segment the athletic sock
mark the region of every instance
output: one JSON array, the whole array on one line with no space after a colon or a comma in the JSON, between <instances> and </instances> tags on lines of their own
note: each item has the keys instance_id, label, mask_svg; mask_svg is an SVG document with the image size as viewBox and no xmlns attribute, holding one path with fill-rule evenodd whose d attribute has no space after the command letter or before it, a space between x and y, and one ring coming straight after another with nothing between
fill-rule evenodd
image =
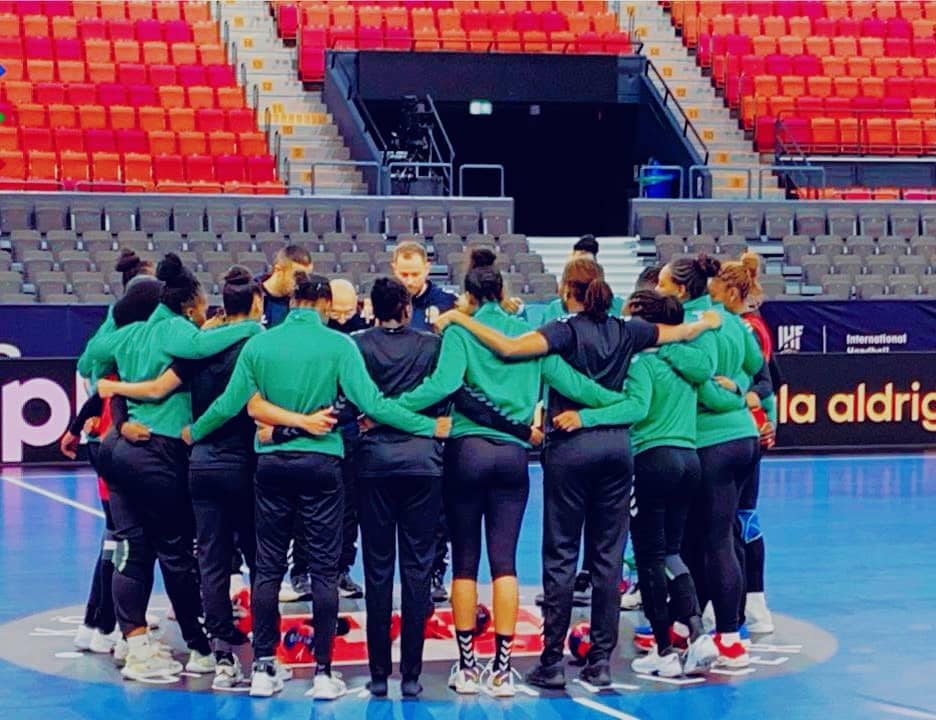
<instances>
[{"instance_id":1,"label":"athletic sock","mask_svg":"<svg viewBox=\"0 0 936 720\"><path fill-rule=\"evenodd\" d=\"M476 662L474 650L474 631L470 630L456 630L456 636L459 654L459 669L471 669L476 666Z\"/></svg>"},{"instance_id":2,"label":"athletic sock","mask_svg":"<svg viewBox=\"0 0 936 720\"><path fill-rule=\"evenodd\" d=\"M511 665L511 660L512 646L514 635L508 635L496 634L496 651L493 669L495 672L503 670L509 670Z\"/></svg>"}]
</instances>

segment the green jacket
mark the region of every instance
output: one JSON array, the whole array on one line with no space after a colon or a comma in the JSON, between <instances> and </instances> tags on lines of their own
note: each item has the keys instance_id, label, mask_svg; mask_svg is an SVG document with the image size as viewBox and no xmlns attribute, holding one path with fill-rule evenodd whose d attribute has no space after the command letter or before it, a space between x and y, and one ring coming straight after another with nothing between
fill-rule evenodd
<instances>
[{"instance_id":1,"label":"green jacket","mask_svg":"<svg viewBox=\"0 0 936 720\"><path fill-rule=\"evenodd\" d=\"M85 349L79 357L77 363L77 372L83 377L89 380L90 385L89 394L94 394L97 381L103 375L91 360L87 349L91 342L99 338L109 335L117 330L113 316L113 305L108 307L106 317L102 323L91 337L86 345Z\"/></svg>"},{"instance_id":2,"label":"green jacket","mask_svg":"<svg viewBox=\"0 0 936 720\"><path fill-rule=\"evenodd\" d=\"M626 401L605 408L581 410L580 415L584 427L594 427L600 425L631 424L630 436L634 455L658 446L668 446L695 449L697 426L696 415L697 395L695 387L674 371L670 365L659 357L657 350L647 350L634 356L630 365L624 391Z\"/></svg>"},{"instance_id":3,"label":"green jacket","mask_svg":"<svg viewBox=\"0 0 936 720\"><path fill-rule=\"evenodd\" d=\"M220 352L236 342L261 332L260 324L252 322L236 323L202 331L191 322L160 303L147 321L132 323L107 334L97 333L85 350L88 359L102 376L116 367L122 380L129 382L140 382L158 377L176 358L193 359L205 358ZM179 439L183 428L192 422L190 393L181 389L156 402L127 399L130 418L147 426L153 433Z\"/></svg>"},{"instance_id":4,"label":"green jacket","mask_svg":"<svg viewBox=\"0 0 936 720\"><path fill-rule=\"evenodd\" d=\"M748 437L758 437L759 433L747 408L744 396L753 376L763 364L763 357L752 331L736 316L728 311L720 304L713 304L708 294L684 304L688 322L690 313L698 315L709 308L718 311L723 323L718 330L706 332L691 343L669 345L660 349L660 357L671 363L675 369L698 388L697 447L702 448ZM732 393L723 389L712 378L714 374L729 377L738 385L738 392Z\"/></svg>"},{"instance_id":5,"label":"green jacket","mask_svg":"<svg viewBox=\"0 0 936 720\"><path fill-rule=\"evenodd\" d=\"M502 360L465 329L452 325L445 330L436 369L421 385L397 398L401 405L415 411L421 410L446 398L464 383L482 392L511 420L528 424L532 421L535 406L539 398L541 381L545 381L568 397L588 406L607 406L624 400L621 394L610 391L579 373L557 356L517 361ZM475 319L509 336L517 336L529 331L529 326L517 317L509 315L495 302L487 302L473 315ZM516 438L475 423L456 411L453 415L452 437L480 436L530 447Z\"/></svg>"},{"instance_id":6,"label":"green jacket","mask_svg":"<svg viewBox=\"0 0 936 720\"><path fill-rule=\"evenodd\" d=\"M564 306L561 298L556 298L548 304L542 317L540 323L540 327L551 321L565 317L571 314ZM624 304L624 299L620 296L615 295L613 297L609 315L620 318L623 314Z\"/></svg>"},{"instance_id":7,"label":"green jacket","mask_svg":"<svg viewBox=\"0 0 936 720\"><path fill-rule=\"evenodd\" d=\"M316 309L293 308L282 323L250 340L243 347L226 390L212 404L192 427L192 439L197 442L239 413L256 392L275 405L300 413L308 414L333 404L341 392L364 413L379 422L416 435L432 437L435 431L435 420L403 409L382 395L367 373L365 363L355 342L349 337L326 327ZM341 432L331 432L323 436L299 437L277 445L262 445L254 442L257 453L301 451L344 457L344 447Z\"/></svg>"}]
</instances>

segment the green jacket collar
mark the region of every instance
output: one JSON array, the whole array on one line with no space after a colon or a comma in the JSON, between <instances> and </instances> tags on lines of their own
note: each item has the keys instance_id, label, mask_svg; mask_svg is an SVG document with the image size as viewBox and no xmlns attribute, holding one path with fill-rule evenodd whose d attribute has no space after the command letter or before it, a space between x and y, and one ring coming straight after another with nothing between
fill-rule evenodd
<instances>
[{"instance_id":1,"label":"green jacket collar","mask_svg":"<svg viewBox=\"0 0 936 720\"><path fill-rule=\"evenodd\" d=\"M711 297L707 292L696 299L688 300L683 304L684 311L704 311L712 308L712 302Z\"/></svg>"},{"instance_id":2,"label":"green jacket collar","mask_svg":"<svg viewBox=\"0 0 936 720\"><path fill-rule=\"evenodd\" d=\"M296 307L290 310L284 322L295 322L310 323L317 326L323 326L322 318L318 311L313 308Z\"/></svg>"}]
</instances>

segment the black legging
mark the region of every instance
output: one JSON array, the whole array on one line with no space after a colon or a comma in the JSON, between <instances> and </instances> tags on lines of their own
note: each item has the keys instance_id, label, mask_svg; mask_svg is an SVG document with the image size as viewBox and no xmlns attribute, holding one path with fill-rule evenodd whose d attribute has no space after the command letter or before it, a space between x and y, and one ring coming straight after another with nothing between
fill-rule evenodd
<instances>
[{"instance_id":1,"label":"black legging","mask_svg":"<svg viewBox=\"0 0 936 720\"><path fill-rule=\"evenodd\" d=\"M145 615L152 588L155 560L158 559L168 594L187 646L203 654L210 653L210 645L198 618L202 615L198 569L194 553L194 518L188 490L188 449L180 439L154 435L144 443L134 444L120 438L114 446L110 484L111 504L117 545L114 556L113 593L117 619L123 633L146 626Z\"/></svg>"},{"instance_id":2,"label":"black legging","mask_svg":"<svg viewBox=\"0 0 936 720\"><path fill-rule=\"evenodd\" d=\"M658 446L635 455L635 501L631 507L631 528L641 596L645 614L652 627L659 653L671 647L670 630L671 620L675 619L688 625L688 620L700 614L695 588L680 555L687 518L692 500L698 491L701 480L701 467L695 449L665 446Z\"/></svg>"},{"instance_id":3,"label":"black legging","mask_svg":"<svg viewBox=\"0 0 936 720\"><path fill-rule=\"evenodd\" d=\"M108 500L100 499L105 518L105 531L103 535L101 548L95 566L84 618L84 626L98 630L104 635L112 633L116 624L112 590L113 564L113 549L115 544L113 536L114 525ZM109 466L110 447L103 452L109 461L102 463L102 443L90 441L87 446L90 463L99 476L104 477L103 465Z\"/></svg>"},{"instance_id":4,"label":"black legging","mask_svg":"<svg viewBox=\"0 0 936 720\"><path fill-rule=\"evenodd\" d=\"M341 544L341 526L344 500L339 457L313 452L275 452L259 455L255 484L257 545L256 576L253 582L252 606L254 633L254 658L271 658L280 639L278 594L287 566L287 548L296 527L303 546L309 550L307 570L311 579L316 663L329 669L338 613L338 563Z\"/></svg>"},{"instance_id":5,"label":"black legging","mask_svg":"<svg viewBox=\"0 0 936 720\"><path fill-rule=\"evenodd\" d=\"M617 427L581 431L571 434L555 432L550 435L543 458L544 478L544 516L542 560L544 596L544 649L540 662L546 666L561 663L564 643L571 619L574 586L583 527L585 531L585 552L592 577L591 614L591 649L587 660L591 663L609 660L617 643L620 607L620 583L629 517L627 510L630 501L633 467L628 430Z\"/></svg>"},{"instance_id":6,"label":"black legging","mask_svg":"<svg viewBox=\"0 0 936 720\"><path fill-rule=\"evenodd\" d=\"M698 449L702 472L701 489L690 513L684 538L682 555L688 566L697 589L700 605L704 608L709 599L713 602L716 619L716 628L719 633L737 632L743 584L740 564L735 551L734 530L741 490L755 470L758 442L756 438L744 438Z\"/></svg>"},{"instance_id":7,"label":"black legging","mask_svg":"<svg viewBox=\"0 0 936 720\"><path fill-rule=\"evenodd\" d=\"M476 580L480 564L482 520L484 525L490 571L493 579L516 575L516 553L521 525L529 493L529 480L526 449L519 445L470 436L451 440L446 445L446 467L451 469L444 478L443 495L446 515L452 540L452 556L453 578Z\"/></svg>"}]
</instances>

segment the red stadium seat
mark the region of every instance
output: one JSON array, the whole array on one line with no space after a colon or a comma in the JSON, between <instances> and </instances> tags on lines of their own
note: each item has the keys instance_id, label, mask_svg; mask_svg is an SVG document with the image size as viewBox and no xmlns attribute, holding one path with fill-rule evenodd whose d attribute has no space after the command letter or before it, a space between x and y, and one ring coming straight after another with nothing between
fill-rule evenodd
<instances>
[{"instance_id":1,"label":"red stadium seat","mask_svg":"<svg viewBox=\"0 0 936 720\"><path fill-rule=\"evenodd\" d=\"M121 130L115 132L117 147L118 151L122 154L133 153L149 153L149 142L147 133L141 130Z\"/></svg>"}]
</instances>

